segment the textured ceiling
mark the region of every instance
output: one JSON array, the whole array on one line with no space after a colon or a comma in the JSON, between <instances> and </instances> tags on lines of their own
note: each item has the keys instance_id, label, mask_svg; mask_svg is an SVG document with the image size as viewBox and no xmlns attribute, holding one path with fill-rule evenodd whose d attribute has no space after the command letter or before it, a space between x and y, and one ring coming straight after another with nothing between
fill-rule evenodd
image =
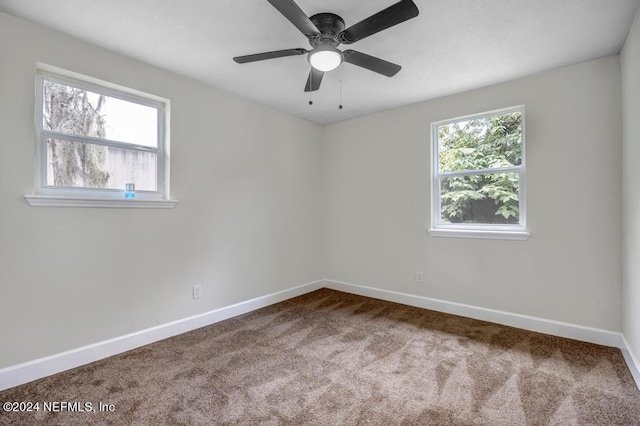
<instances>
[{"instance_id":1,"label":"textured ceiling","mask_svg":"<svg viewBox=\"0 0 640 426\"><path fill-rule=\"evenodd\" d=\"M309 70L306 56L294 56L240 65L231 60L235 56L291 48L309 48L307 39L265 0L0 0L0 11L40 23L79 38L317 123L325 124L488 85L583 61L619 53L640 0L414 0L421 14L415 18L353 44L347 47L402 65L402 69L395 77L389 78L349 64L326 74L319 91L313 93L313 106L308 106L309 94L303 91ZM332 12L341 16L349 26L396 2L391 0L297 0L298 5L308 16L321 12ZM342 110L337 109L340 102L340 74L342 78Z\"/></svg>"}]
</instances>

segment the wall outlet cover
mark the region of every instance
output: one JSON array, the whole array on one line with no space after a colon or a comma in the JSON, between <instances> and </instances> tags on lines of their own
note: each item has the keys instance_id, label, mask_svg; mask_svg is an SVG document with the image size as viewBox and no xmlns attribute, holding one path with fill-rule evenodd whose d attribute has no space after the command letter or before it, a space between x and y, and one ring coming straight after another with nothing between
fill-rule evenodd
<instances>
[{"instance_id":1,"label":"wall outlet cover","mask_svg":"<svg viewBox=\"0 0 640 426\"><path fill-rule=\"evenodd\" d=\"M197 299L201 297L202 295L202 286L200 285L194 285L192 291L193 289L193 299Z\"/></svg>"}]
</instances>

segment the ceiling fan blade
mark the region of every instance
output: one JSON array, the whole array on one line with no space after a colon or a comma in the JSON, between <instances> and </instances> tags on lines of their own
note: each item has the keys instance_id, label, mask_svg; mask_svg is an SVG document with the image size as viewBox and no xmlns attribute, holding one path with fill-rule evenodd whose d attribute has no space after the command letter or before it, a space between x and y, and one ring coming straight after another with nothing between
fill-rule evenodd
<instances>
[{"instance_id":1,"label":"ceiling fan blade","mask_svg":"<svg viewBox=\"0 0 640 426\"><path fill-rule=\"evenodd\" d=\"M295 49L290 49L267 52L235 57L232 59L236 62L241 64L246 63L289 56L301 55L307 53L306 49L299 48Z\"/></svg>"},{"instance_id":2,"label":"ceiling fan blade","mask_svg":"<svg viewBox=\"0 0 640 426\"><path fill-rule=\"evenodd\" d=\"M324 72L318 70L312 67L311 68L305 88L305 92L315 91L319 89L324 73Z\"/></svg>"},{"instance_id":3,"label":"ceiling fan blade","mask_svg":"<svg viewBox=\"0 0 640 426\"><path fill-rule=\"evenodd\" d=\"M295 2L294 0L266 0L275 8L297 28L306 36L309 37L320 35L320 32L305 13L300 8Z\"/></svg>"},{"instance_id":4,"label":"ceiling fan blade","mask_svg":"<svg viewBox=\"0 0 640 426\"><path fill-rule=\"evenodd\" d=\"M419 14L417 7L412 0L402 0L393 5L357 23L346 29L339 34L339 39L342 44L350 44L388 28L415 17Z\"/></svg>"},{"instance_id":5,"label":"ceiling fan blade","mask_svg":"<svg viewBox=\"0 0 640 426\"><path fill-rule=\"evenodd\" d=\"M352 50L346 50L343 52L344 60L347 62L367 69L386 76L391 77L398 73L401 69L401 66L363 53Z\"/></svg>"}]
</instances>

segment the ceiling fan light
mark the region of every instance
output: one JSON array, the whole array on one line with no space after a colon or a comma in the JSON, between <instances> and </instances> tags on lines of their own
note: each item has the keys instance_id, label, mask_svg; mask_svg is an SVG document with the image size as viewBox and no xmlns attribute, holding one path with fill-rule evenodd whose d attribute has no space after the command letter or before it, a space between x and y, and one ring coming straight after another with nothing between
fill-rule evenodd
<instances>
[{"instance_id":1,"label":"ceiling fan light","mask_svg":"<svg viewBox=\"0 0 640 426\"><path fill-rule=\"evenodd\" d=\"M311 52L309 56L309 63L316 69L323 72L327 72L332 70L338 67L342 61L342 54L336 49L322 49Z\"/></svg>"}]
</instances>

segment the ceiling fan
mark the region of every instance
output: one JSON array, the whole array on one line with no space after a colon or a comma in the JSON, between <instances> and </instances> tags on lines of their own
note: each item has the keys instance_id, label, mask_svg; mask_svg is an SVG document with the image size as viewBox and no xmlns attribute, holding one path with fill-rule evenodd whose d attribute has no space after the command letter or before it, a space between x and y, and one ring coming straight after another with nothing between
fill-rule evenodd
<instances>
[{"instance_id":1,"label":"ceiling fan","mask_svg":"<svg viewBox=\"0 0 640 426\"><path fill-rule=\"evenodd\" d=\"M269 59L307 54L311 68L305 88L305 92L314 91L319 89L324 73L335 69L344 61L386 76L391 77L400 72L401 66L351 49L341 51L336 48L340 44L352 44L369 36L417 16L419 12L413 0L402 0L346 29L344 20L338 15L331 13L320 13L308 17L293 0L266 0L307 37L312 49L295 48L234 57L234 61L240 64Z\"/></svg>"}]
</instances>

